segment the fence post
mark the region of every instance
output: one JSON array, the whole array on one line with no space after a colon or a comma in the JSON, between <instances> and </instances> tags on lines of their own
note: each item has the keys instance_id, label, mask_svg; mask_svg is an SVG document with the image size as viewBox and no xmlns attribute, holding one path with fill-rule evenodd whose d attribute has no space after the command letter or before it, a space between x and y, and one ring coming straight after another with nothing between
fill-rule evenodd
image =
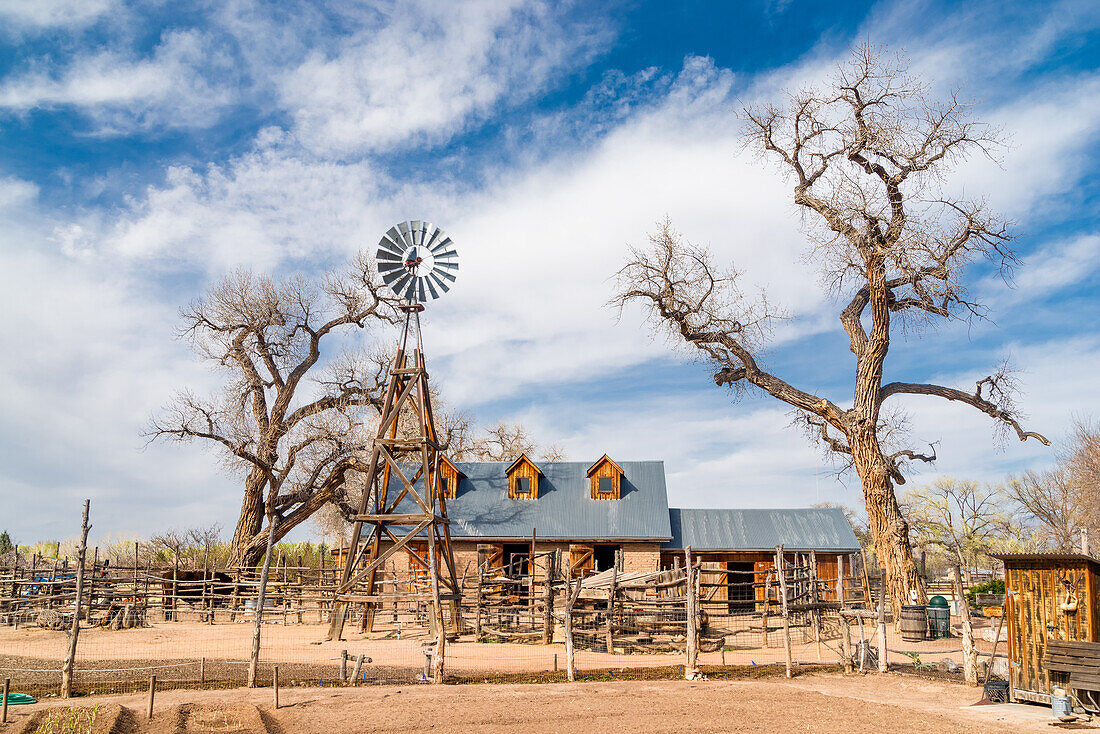
<instances>
[{"instance_id":1,"label":"fence post","mask_svg":"<svg viewBox=\"0 0 1100 734\"><path fill-rule=\"evenodd\" d=\"M156 675L152 675L149 681L148 698L147 719L153 719L154 704L154 700L156 688Z\"/></svg>"},{"instance_id":2,"label":"fence post","mask_svg":"<svg viewBox=\"0 0 1100 734\"><path fill-rule=\"evenodd\" d=\"M257 686L258 665L260 652L262 621L267 579L271 565L275 531L275 520L273 512L269 512L267 518L269 525L265 559L260 577L256 600L255 621L248 677L248 687L252 688ZM269 508L273 508L273 502L268 502Z\"/></svg>"},{"instance_id":3,"label":"fence post","mask_svg":"<svg viewBox=\"0 0 1100 734\"><path fill-rule=\"evenodd\" d=\"M618 570L617 563L612 567L612 574L608 591L605 644L606 652L611 655L614 651L613 642L613 619L615 607L615 600Z\"/></svg>"},{"instance_id":4,"label":"fence post","mask_svg":"<svg viewBox=\"0 0 1100 734\"><path fill-rule=\"evenodd\" d=\"M544 597L543 634L543 644L551 644L553 640L553 583L556 572L556 552L552 552L547 556L546 585Z\"/></svg>"},{"instance_id":5,"label":"fence post","mask_svg":"<svg viewBox=\"0 0 1100 734\"><path fill-rule=\"evenodd\" d=\"M66 698L72 697L72 682L79 630L80 612L83 592L84 568L86 553L87 538L90 527L88 523L89 515L90 500L85 499L82 518L81 541L78 551L78 566L76 570L76 582L74 612L74 616L69 636L69 645L66 657L63 664L61 686L61 697Z\"/></svg>"},{"instance_id":6,"label":"fence post","mask_svg":"<svg viewBox=\"0 0 1100 734\"><path fill-rule=\"evenodd\" d=\"M685 605L686 627L686 650L685 679L695 679L698 654L697 626L698 618L696 607L695 580L695 570L692 563L690 546L685 549L686 574Z\"/></svg>"},{"instance_id":7,"label":"fence post","mask_svg":"<svg viewBox=\"0 0 1100 734\"><path fill-rule=\"evenodd\" d=\"M883 577L880 587L880 595L878 608L877 625L878 659L877 665L879 673L884 673L888 672L887 634L885 618L885 601L886 591L885 580Z\"/></svg>"},{"instance_id":8,"label":"fence post","mask_svg":"<svg viewBox=\"0 0 1100 734\"><path fill-rule=\"evenodd\" d=\"M358 685L362 668L365 658L365 654L361 653L357 656L352 675L352 685Z\"/></svg>"},{"instance_id":9,"label":"fence post","mask_svg":"<svg viewBox=\"0 0 1100 734\"><path fill-rule=\"evenodd\" d=\"M0 693L0 697L2 697L2 703L0 703L0 724L6 724L7 722L8 699L10 688L10 677L6 677L3 682L2 693Z\"/></svg>"},{"instance_id":10,"label":"fence post","mask_svg":"<svg viewBox=\"0 0 1100 734\"><path fill-rule=\"evenodd\" d=\"M348 651L345 649L341 651L340 672L340 678L341 682L347 682L347 673Z\"/></svg>"},{"instance_id":11,"label":"fence post","mask_svg":"<svg viewBox=\"0 0 1100 734\"><path fill-rule=\"evenodd\" d=\"M279 708L279 669L277 665L273 667L273 702L275 711Z\"/></svg>"},{"instance_id":12,"label":"fence post","mask_svg":"<svg viewBox=\"0 0 1100 734\"><path fill-rule=\"evenodd\" d=\"M968 604L962 582L961 569L957 564L954 569L955 592L959 600L963 639L964 675L967 684L973 686L978 685L977 662L977 652L974 645L973 633Z\"/></svg>"},{"instance_id":13,"label":"fence post","mask_svg":"<svg viewBox=\"0 0 1100 734\"><path fill-rule=\"evenodd\" d=\"M783 639L785 655L786 677L792 678L793 659L791 644L786 575L785 558L782 545L777 545L776 550L776 559L775 564L782 601L781 608L783 623Z\"/></svg>"},{"instance_id":14,"label":"fence post","mask_svg":"<svg viewBox=\"0 0 1100 734\"><path fill-rule=\"evenodd\" d=\"M575 681L574 647L573 630L573 609L582 587L583 579L578 576L576 590L570 590L570 583L567 575L567 601L564 616L566 653L567 679L571 682Z\"/></svg>"}]
</instances>

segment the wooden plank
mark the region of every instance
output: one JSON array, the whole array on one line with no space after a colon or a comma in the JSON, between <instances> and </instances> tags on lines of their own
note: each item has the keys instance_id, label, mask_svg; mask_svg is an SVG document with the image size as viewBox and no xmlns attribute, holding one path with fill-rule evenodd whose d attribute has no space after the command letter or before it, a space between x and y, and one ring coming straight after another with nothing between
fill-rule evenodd
<instances>
[{"instance_id":1,"label":"wooden plank","mask_svg":"<svg viewBox=\"0 0 1100 734\"><path fill-rule=\"evenodd\" d=\"M1074 651L1092 653L1100 655L1100 642L1093 642L1077 640L1052 640L1048 642L1048 649L1058 651Z\"/></svg>"},{"instance_id":2,"label":"wooden plank","mask_svg":"<svg viewBox=\"0 0 1100 734\"><path fill-rule=\"evenodd\" d=\"M1070 662L1057 662L1050 665L1044 658L1044 665L1048 670L1053 672L1074 673L1074 672L1087 674L1091 673L1100 674L1100 667L1094 665Z\"/></svg>"},{"instance_id":3,"label":"wooden plank","mask_svg":"<svg viewBox=\"0 0 1100 734\"><path fill-rule=\"evenodd\" d=\"M415 514L362 514L356 515L354 519L362 522L375 524L404 525L410 526L418 524L426 520L430 521L434 518L435 523L448 523L449 519L436 515L421 513Z\"/></svg>"}]
</instances>

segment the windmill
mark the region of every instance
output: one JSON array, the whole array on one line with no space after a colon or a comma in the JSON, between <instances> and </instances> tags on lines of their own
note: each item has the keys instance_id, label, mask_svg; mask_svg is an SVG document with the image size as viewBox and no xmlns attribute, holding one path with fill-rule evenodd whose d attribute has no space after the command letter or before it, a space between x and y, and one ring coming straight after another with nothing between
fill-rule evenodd
<instances>
[{"instance_id":1,"label":"windmill","mask_svg":"<svg viewBox=\"0 0 1100 734\"><path fill-rule=\"evenodd\" d=\"M394 225L380 240L376 254L377 267L384 283L403 300L399 307L405 316L401 340L390 370L381 415L366 473L366 482L337 594L337 604L328 639L340 639L349 602L366 604L365 629L372 627L374 609L386 601L430 603L432 624L437 637L436 678L441 678L442 648L444 639L442 601L457 601L460 594L451 547L445 499L439 488L440 456L424 360L420 318L425 302L448 292L458 273L457 253L449 236L429 222L414 220ZM383 584L379 577L385 563L395 556L408 556L410 567L425 571L431 587L398 590L396 579ZM409 424L416 426L410 435Z\"/></svg>"}]
</instances>

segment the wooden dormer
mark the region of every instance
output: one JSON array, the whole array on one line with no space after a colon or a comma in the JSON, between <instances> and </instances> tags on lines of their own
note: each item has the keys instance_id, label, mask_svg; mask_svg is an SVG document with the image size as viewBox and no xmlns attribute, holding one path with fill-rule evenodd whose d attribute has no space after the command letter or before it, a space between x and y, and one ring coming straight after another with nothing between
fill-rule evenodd
<instances>
[{"instance_id":1,"label":"wooden dormer","mask_svg":"<svg viewBox=\"0 0 1100 734\"><path fill-rule=\"evenodd\" d=\"M439 494L445 499L454 499L457 495L457 489L462 477L465 476L446 456L440 456L439 467Z\"/></svg>"},{"instance_id":2,"label":"wooden dormer","mask_svg":"<svg viewBox=\"0 0 1100 734\"><path fill-rule=\"evenodd\" d=\"M590 481L591 499L621 499L621 494L623 471L606 453L588 469L587 474Z\"/></svg>"},{"instance_id":3,"label":"wooden dormer","mask_svg":"<svg viewBox=\"0 0 1100 734\"><path fill-rule=\"evenodd\" d=\"M536 464L524 454L523 454L505 470L508 477L508 497L515 499L538 499L539 483L542 473Z\"/></svg>"}]
</instances>

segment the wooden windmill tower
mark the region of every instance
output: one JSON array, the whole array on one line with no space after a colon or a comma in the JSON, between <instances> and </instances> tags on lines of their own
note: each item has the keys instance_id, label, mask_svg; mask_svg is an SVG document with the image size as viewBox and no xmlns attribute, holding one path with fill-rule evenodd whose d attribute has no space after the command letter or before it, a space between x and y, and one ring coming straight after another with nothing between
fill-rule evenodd
<instances>
[{"instance_id":1,"label":"wooden windmill tower","mask_svg":"<svg viewBox=\"0 0 1100 734\"><path fill-rule=\"evenodd\" d=\"M450 238L429 222L411 221L394 226L382 237L375 257L384 282L404 300L400 307L405 316L402 338L390 370L384 402L366 474L366 481L337 595L338 603L329 633L329 640L341 638L348 603L365 603L368 627L374 611L383 602L426 602L431 606L433 626L437 634L436 677L441 677L444 637L442 602L458 600L460 593L451 546L445 496L440 490L439 471L441 454L434 423L419 319L425 302L447 292L457 276L457 253ZM426 587L398 590L392 581L388 592L378 578L385 564L396 556L408 558L410 567L423 572L428 581Z\"/></svg>"}]
</instances>

